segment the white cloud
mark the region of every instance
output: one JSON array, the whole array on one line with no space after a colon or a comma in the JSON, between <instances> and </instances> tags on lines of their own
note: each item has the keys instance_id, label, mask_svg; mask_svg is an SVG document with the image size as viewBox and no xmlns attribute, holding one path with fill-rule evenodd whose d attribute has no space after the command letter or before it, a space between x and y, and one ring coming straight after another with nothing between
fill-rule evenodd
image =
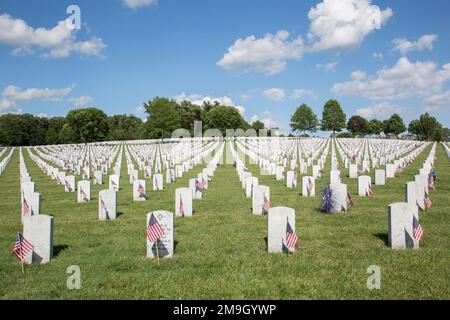
<instances>
[{"instance_id":1,"label":"white cloud","mask_svg":"<svg viewBox=\"0 0 450 320\"><path fill-rule=\"evenodd\" d=\"M376 118L381 119L387 118L389 117L394 113L404 113L405 109L404 108L389 102L382 102L368 107L362 108L356 110L356 114L368 119Z\"/></svg>"},{"instance_id":2,"label":"white cloud","mask_svg":"<svg viewBox=\"0 0 450 320\"><path fill-rule=\"evenodd\" d=\"M433 42L437 40L438 36L434 34L422 35L418 40L412 42L407 40L408 39L402 38L394 39L392 43L396 46L391 51L399 51L403 55L409 54L407 53L411 51L433 50Z\"/></svg>"},{"instance_id":3,"label":"white cloud","mask_svg":"<svg viewBox=\"0 0 450 320\"><path fill-rule=\"evenodd\" d=\"M85 106L90 103L94 100L92 97L88 96L81 96L77 98L72 98L68 99L68 101L73 103L75 107L80 107Z\"/></svg>"},{"instance_id":4,"label":"white cloud","mask_svg":"<svg viewBox=\"0 0 450 320\"><path fill-rule=\"evenodd\" d=\"M309 50L314 52L335 49L349 49L358 47L369 33L381 27L393 14L392 10L389 7L382 11L379 6L372 5L370 0L325 0L309 10L308 16L310 21L310 26L308 36L312 44Z\"/></svg>"},{"instance_id":5,"label":"white cloud","mask_svg":"<svg viewBox=\"0 0 450 320\"><path fill-rule=\"evenodd\" d=\"M281 127L280 126L273 118L273 116L271 112L266 110L266 111L263 112L261 116L255 115L252 116L250 120L250 124L251 124L256 121L260 121L265 124L264 125L266 129L277 128Z\"/></svg>"},{"instance_id":6,"label":"white cloud","mask_svg":"<svg viewBox=\"0 0 450 320\"><path fill-rule=\"evenodd\" d=\"M450 90L446 91L446 92L433 95L428 97L424 100L425 104L424 111L429 112L437 112L446 110L450 110Z\"/></svg>"},{"instance_id":7,"label":"white cloud","mask_svg":"<svg viewBox=\"0 0 450 320\"><path fill-rule=\"evenodd\" d=\"M381 53L374 52L372 55L373 58L376 59L382 60L384 57L385 56Z\"/></svg>"},{"instance_id":8,"label":"white cloud","mask_svg":"<svg viewBox=\"0 0 450 320\"><path fill-rule=\"evenodd\" d=\"M235 104L235 103L231 98L227 96L217 97L212 97L199 94L193 94L187 95L184 92L180 94L174 97L174 98L177 103L181 103L183 101L188 101L192 103L193 104L201 106L206 102L207 103L213 104L217 102L221 105L229 106L233 106L240 111L241 115L245 112L245 108L243 106Z\"/></svg>"},{"instance_id":9,"label":"white cloud","mask_svg":"<svg viewBox=\"0 0 450 320\"><path fill-rule=\"evenodd\" d=\"M264 90L262 94L266 98L274 101L278 101L279 102L284 100L285 96L285 92L283 89L279 88L269 88L271 89Z\"/></svg>"},{"instance_id":10,"label":"white cloud","mask_svg":"<svg viewBox=\"0 0 450 320\"><path fill-rule=\"evenodd\" d=\"M430 61L420 62L422 61L411 62L405 57L401 57L392 68L385 67L377 72L375 77L367 77L365 73L361 71L352 72L352 81L334 84L331 91L337 95L344 96L360 96L372 99L398 99L410 97L425 96L442 91L443 84L450 79L450 63L446 64L440 70L435 62Z\"/></svg>"},{"instance_id":11,"label":"white cloud","mask_svg":"<svg viewBox=\"0 0 450 320\"><path fill-rule=\"evenodd\" d=\"M42 28L34 28L30 26L22 19L16 19L5 13L0 16L0 43L12 46L14 48L12 53L17 56L29 55L35 52L34 48L42 52L41 56L45 57L62 58L67 57L73 52L86 56L90 56L103 57L102 51L106 46L101 39L94 36L89 40L76 42L76 30L69 29L67 25L67 21L59 21L56 26L50 29Z\"/></svg>"},{"instance_id":12,"label":"white cloud","mask_svg":"<svg viewBox=\"0 0 450 320\"><path fill-rule=\"evenodd\" d=\"M157 4L157 0L122 0L122 1L126 6L130 8L135 9L139 7L152 5Z\"/></svg>"},{"instance_id":13,"label":"white cloud","mask_svg":"<svg viewBox=\"0 0 450 320\"><path fill-rule=\"evenodd\" d=\"M304 97L306 97L317 98L313 90L299 89L293 89L290 98L293 99L298 99Z\"/></svg>"},{"instance_id":14,"label":"white cloud","mask_svg":"<svg viewBox=\"0 0 450 320\"><path fill-rule=\"evenodd\" d=\"M21 109L17 106L17 102L22 101L31 101L35 100L46 101L58 101L60 100L71 92L74 86L73 85L63 88L58 89L40 88L32 88L21 90L18 86L10 85L5 87L2 93L2 99L0 99L0 113L20 113Z\"/></svg>"},{"instance_id":15,"label":"white cloud","mask_svg":"<svg viewBox=\"0 0 450 320\"><path fill-rule=\"evenodd\" d=\"M226 70L231 70L242 69L246 71L252 71L271 75L279 73L285 69L288 60L297 60L302 57L304 49L302 37L298 37L290 39L290 32L283 30L279 30L275 35L271 34L267 34L262 38L257 38L253 35L245 38L236 40L234 44L228 48L228 52L216 64Z\"/></svg>"},{"instance_id":16,"label":"white cloud","mask_svg":"<svg viewBox=\"0 0 450 320\"><path fill-rule=\"evenodd\" d=\"M335 68L339 62L329 62L331 63L321 64L316 64L316 68L319 69L324 69L326 71L334 71L335 69Z\"/></svg>"}]
</instances>

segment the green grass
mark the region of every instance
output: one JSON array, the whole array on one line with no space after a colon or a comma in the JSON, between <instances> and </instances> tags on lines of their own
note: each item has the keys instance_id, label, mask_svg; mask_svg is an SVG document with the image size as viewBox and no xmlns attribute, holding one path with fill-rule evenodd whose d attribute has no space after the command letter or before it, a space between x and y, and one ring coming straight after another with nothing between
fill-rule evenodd
<instances>
[{"instance_id":1,"label":"green grass","mask_svg":"<svg viewBox=\"0 0 450 320\"><path fill-rule=\"evenodd\" d=\"M76 194L64 193L64 186L58 186L40 171L24 150L25 161L37 189L42 195L42 212L54 216L54 237L55 255L49 264L26 266L25 277L11 252L16 232L21 231L18 171L18 150L16 150L7 169L0 177L0 196L2 200L0 212L0 298L5 299L245 299L450 299L450 245L449 228L450 162L446 157L442 147L438 144L435 168L438 174L437 191L431 193L433 208L419 215L426 234L419 250L392 251L386 246L387 232L387 204L404 200L404 183L412 179L432 147L427 147L422 153L398 178L389 180L387 186L374 186L375 195L371 198L361 198L356 195L356 180L346 178L347 172L342 168L343 183L347 183L356 204L345 214L328 215L318 212L319 197L307 199L298 195L299 190L286 189L284 181L275 181L274 176L259 176L259 167L249 164L249 169L260 178L260 184L271 186L271 206L286 206L295 208L299 248L295 255L268 254L266 250L267 217L251 215L251 199L246 199L235 169L230 165L220 165L202 200L194 200L194 217L175 219L175 253L173 258L164 260L158 268L156 261L145 258L145 229L146 213L156 209L174 210L174 198L175 188L187 186L189 180L204 168L200 165L161 192L148 191L149 199L145 202L133 202L124 157L118 205L119 216L117 220L100 222L97 217L97 192L107 186L92 186L93 202L86 204L76 204ZM81 290L68 290L66 268L71 265L81 266ZM366 283L368 275L366 271L370 265L379 265L381 273L381 290L367 290ZM317 185L317 195L320 186L330 180L327 174ZM329 157L325 167L331 166Z\"/></svg>"}]
</instances>

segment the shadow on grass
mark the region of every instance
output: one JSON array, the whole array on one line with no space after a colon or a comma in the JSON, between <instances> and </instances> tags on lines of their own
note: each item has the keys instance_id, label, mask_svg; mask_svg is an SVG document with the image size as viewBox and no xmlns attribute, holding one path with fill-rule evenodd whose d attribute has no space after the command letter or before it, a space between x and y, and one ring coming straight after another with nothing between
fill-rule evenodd
<instances>
[{"instance_id":1,"label":"shadow on grass","mask_svg":"<svg viewBox=\"0 0 450 320\"><path fill-rule=\"evenodd\" d=\"M388 234L386 233L375 233L377 234L372 234L376 237L384 242L387 247L388 245Z\"/></svg>"},{"instance_id":2,"label":"shadow on grass","mask_svg":"<svg viewBox=\"0 0 450 320\"><path fill-rule=\"evenodd\" d=\"M57 245L53 247L53 257L57 257L61 252L69 248L69 246L64 244L62 245Z\"/></svg>"},{"instance_id":3,"label":"shadow on grass","mask_svg":"<svg viewBox=\"0 0 450 320\"><path fill-rule=\"evenodd\" d=\"M117 212L116 214L116 218L119 218L122 214L123 216L123 212Z\"/></svg>"}]
</instances>

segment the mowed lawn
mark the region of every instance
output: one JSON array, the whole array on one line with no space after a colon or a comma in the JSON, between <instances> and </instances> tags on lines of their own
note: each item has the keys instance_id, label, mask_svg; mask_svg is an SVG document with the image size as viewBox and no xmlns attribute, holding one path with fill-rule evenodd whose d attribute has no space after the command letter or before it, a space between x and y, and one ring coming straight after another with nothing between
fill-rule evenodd
<instances>
[{"instance_id":1,"label":"mowed lawn","mask_svg":"<svg viewBox=\"0 0 450 320\"><path fill-rule=\"evenodd\" d=\"M288 206L296 209L296 227L299 238L299 249L294 255L268 254L266 250L267 217L251 215L251 199L247 199L232 165L220 165L202 200L195 200L193 218L175 218L175 253L173 259L164 259L158 267L156 261L145 258L146 241L145 237L146 213L158 209L174 211L175 188L188 186L188 180L202 170L204 166L198 166L160 192L148 191L149 201L133 204L124 157L122 164L121 188L118 201L119 218L114 221L98 222L98 191L107 188L107 184L92 187L93 201L87 204L76 204L76 193L64 193L64 186L58 186L38 168L23 148L26 165L38 191L42 194L42 212L54 216L54 257L48 264L25 266L25 276L11 251L16 233L22 230L20 219L20 197L18 171L19 150L16 150L7 169L0 178L0 298L5 299L450 299L450 163L441 146L437 145L435 169L438 175L437 192L431 192L433 207L419 215L425 233L420 250L392 251L387 246L387 207L389 203L404 201L404 183L412 180L431 149L431 145L397 178L389 180L386 186L374 186L375 195L371 198L357 197L357 179L347 179L347 170L341 165L343 179L356 204L345 214L326 215L318 211L320 189L329 179L330 156L326 164L326 175L316 185L316 198L304 198L299 195L300 190L286 189L284 181L275 181L274 176L261 176L257 165L247 165L254 175L260 177L260 184L271 186L271 206ZM381 268L381 290L370 290L366 288L367 268L375 264ZM69 290L66 285L68 275L65 270L72 265L78 265L81 270L81 290Z\"/></svg>"}]
</instances>

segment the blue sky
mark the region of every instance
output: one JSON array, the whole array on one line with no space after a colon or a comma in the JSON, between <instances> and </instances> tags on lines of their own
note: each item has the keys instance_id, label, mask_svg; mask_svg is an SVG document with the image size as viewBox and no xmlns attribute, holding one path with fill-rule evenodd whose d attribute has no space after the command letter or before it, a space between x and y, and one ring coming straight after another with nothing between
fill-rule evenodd
<instances>
[{"instance_id":1,"label":"blue sky","mask_svg":"<svg viewBox=\"0 0 450 320\"><path fill-rule=\"evenodd\" d=\"M1 0L0 8L0 113L17 112L49 115L64 115L73 107L97 106L109 114L127 113L145 117L138 106L156 96L190 99L195 102L215 99L237 106L247 120L261 119L269 126L279 126L286 134L289 130L289 117L300 103L308 103L320 117L323 104L330 98L338 98L348 117L354 114L385 119L394 112L401 113L406 123L428 110L446 126L450 126L450 23L447 14L450 10L450 2L445 0L426 1L332 0L319 1L231 0L179 0L43 1ZM73 3L81 8L81 29L71 31L65 26L66 8Z\"/></svg>"}]
</instances>

